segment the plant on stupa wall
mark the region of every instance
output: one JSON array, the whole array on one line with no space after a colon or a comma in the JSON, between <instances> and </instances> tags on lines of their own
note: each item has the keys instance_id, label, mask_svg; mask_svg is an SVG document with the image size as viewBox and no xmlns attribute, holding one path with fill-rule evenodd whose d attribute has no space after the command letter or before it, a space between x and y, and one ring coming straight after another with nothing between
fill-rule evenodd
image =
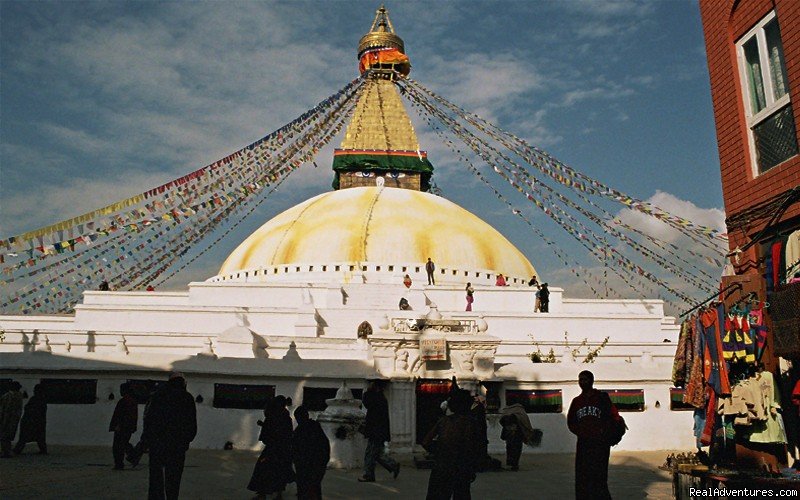
<instances>
[{"instance_id":1,"label":"plant on stupa wall","mask_svg":"<svg viewBox=\"0 0 800 500\"><path fill-rule=\"evenodd\" d=\"M533 363L560 363L556 356L553 348L552 347L546 355L541 350L538 343L535 343L536 351L530 353L529 356Z\"/></svg>"},{"instance_id":2,"label":"plant on stupa wall","mask_svg":"<svg viewBox=\"0 0 800 500\"><path fill-rule=\"evenodd\" d=\"M582 355L583 357L582 351L585 347L587 351L581 362L584 363L594 363L600 352L607 344L610 338L608 335L597 347L591 348L588 343L588 338L584 338L578 346L570 350L573 360L577 361ZM568 332L565 331L564 337L566 348L570 347L568 336Z\"/></svg>"},{"instance_id":3,"label":"plant on stupa wall","mask_svg":"<svg viewBox=\"0 0 800 500\"><path fill-rule=\"evenodd\" d=\"M578 346L572 348L568 338L568 332L565 331L564 336L565 342L565 346L575 363L581 358L581 363L594 363L602 350L608 343L611 337L607 336L599 345L593 348L589 346L588 338L584 338ZM534 343L536 350L532 352L528 355L533 363L559 363L561 362L557 357L553 348L550 348L549 353L543 353L538 343ZM584 355L584 348L586 351Z\"/></svg>"}]
</instances>

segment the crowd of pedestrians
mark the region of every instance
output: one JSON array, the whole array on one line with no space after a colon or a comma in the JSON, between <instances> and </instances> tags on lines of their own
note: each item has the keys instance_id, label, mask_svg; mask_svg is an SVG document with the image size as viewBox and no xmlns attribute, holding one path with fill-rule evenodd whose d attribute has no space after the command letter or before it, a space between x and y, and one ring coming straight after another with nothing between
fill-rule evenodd
<instances>
[{"instance_id":1,"label":"crowd of pedestrians","mask_svg":"<svg viewBox=\"0 0 800 500\"><path fill-rule=\"evenodd\" d=\"M129 442L138 425L138 404L128 383L123 384L109 427L114 434L112 452L115 470L124 469L124 458L135 466L145 452L149 453L149 500L178 499L186 453L197 432L195 399L186 389L186 380L182 373L173 373L150 396L144 410L142 439L135 447ZM279 395L269 400L264 411L264 419L257 422L260 428L259 440L265 445L257 460L247 488L257 494L253 499L280 498L289 483L295 483L298 499L315 500L322 499L322 484L331 455L330 441L319 423L312 419L304 405L294 410L295 426L288 410L292 399ZM458 387L454 378L440 418L421 442L434 459L427 487L427 500L469 499L471 486L478 472L501 469L500 461L489 457L485 398ZM577 436L575 467L575 492L578 499L611 498L608 488L609 434L618 413L607 393L594 389L594 375L583 370L577 379L582 393L571 401L567 419L568 429ZM47 454L46 435L47 400L41 385L36 385L33 395L23 407L24 396L19 383L12 381L7 392L0 397L0 434L3 458L22 453L26 443L37 442L40 453ZM366 413L362 432L367 442L360 482L376 482L375 468L379 464L396 479L400 472L400 464L385 453L385 444L391 440L389 406L380 380L371 380L361 399ZM523 445L538 445L542 432L533 428L522 405L511 405L500 411L501 439L506 443L506 465L509 470L518 471ZM13 450L11 446L19 426L19 440Z\"/></svg>"}]
</instances>

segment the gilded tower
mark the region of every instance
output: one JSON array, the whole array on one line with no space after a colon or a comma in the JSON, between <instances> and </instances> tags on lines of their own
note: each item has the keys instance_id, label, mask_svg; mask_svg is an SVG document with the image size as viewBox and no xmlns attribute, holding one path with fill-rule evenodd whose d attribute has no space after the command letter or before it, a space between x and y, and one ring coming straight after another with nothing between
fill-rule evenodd
<instances>
[{"instance_id":1,"label":"gilded tower","mask_svg":"<svg viewBox=\"0 0 800 500\"><path fill-rule=\"evenodd\" d=\"M403 40L395 33L386 9L382 5L378 10L369 32L361 38L358 49L359 71L367 74L368 80L360 96L340 148L335 150L333 165L335 175L333 186L337 189L365 186L374 186L378 183L387 186L424 191L428 191L433 168L427 157L427 153L421 150L413 127L393 80L409 75L411 67L409 59L406 55Z\"/></svg>"}]
</instances>

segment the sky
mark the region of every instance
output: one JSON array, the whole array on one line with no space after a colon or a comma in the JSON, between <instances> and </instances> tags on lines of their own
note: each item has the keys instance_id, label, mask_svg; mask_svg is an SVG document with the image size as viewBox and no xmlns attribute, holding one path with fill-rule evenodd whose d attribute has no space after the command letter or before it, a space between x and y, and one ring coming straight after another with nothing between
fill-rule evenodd
<instances>
[{"instance_id":1,"label":"sky","mask_svg":"<svg viewBox=\"0 0 800 500\"><path fill-rule=\"evenodd\" d=\"M270 133L357 77L356 45L374 18L377 1L283 2L228 1L224 2L61 2L0 0L0 239L52 223L144 191L202 167ZM680 0L640 1L569 0L563 1L387 2L395 32L404 39L414 80L541 148L577 170L629 194L706 225L724 229L719 164L701 22L697 2ZM492 224L525 253L543 277L581 295L562 263L461 167L418 118L413 118L421 144L437 170L434 178L444 195ZM224 258L251 232L278 213L331 187L331 148L323 149L313 166L302 167L242 225L169 284L174 288L215 275ZM559 244L569 249L569 239L553 234ZM550 235L559 228L542 226Z\"/></svg>"}]
</instances>

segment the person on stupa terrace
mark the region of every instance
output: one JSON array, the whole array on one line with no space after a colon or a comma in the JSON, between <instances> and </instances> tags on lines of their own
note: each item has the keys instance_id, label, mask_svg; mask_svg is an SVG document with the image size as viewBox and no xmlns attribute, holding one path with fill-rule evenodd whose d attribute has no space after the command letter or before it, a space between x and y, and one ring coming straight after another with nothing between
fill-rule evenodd
<instances>
[{"instance_id":1,"label":"person on stupa terrace","mask_svg":"<svg viewBox=\"0 0 800 500\"><path fill-rule=\"evenodd\" d=\"M429 256L425 265L426 273L427 273L428 285L435 285L435 276L434 278L435 265Z\"/></svg>"},{"instance_id":2,"label":"person on stupa terrace","mask_svg":"<svg viewBox=\"0 0 800 500\"><path fill-rule=\"evenodd\" d=\"M549 296L550 294L547 283L543 283L539 291L539 308L540 312L547 313L549 312Z\"/></svg>"},{"instance_id":3,"label":"person on stupa terrace","mask_svg":"<svg viewBox=\"0 0 800 500\"><path fill-rule=\"evenodd\" d=\"M474 289L469 281L465 287L466 295L466 311L472 311L472 305L474 301Z\"/></svg>"}]
</instances>

